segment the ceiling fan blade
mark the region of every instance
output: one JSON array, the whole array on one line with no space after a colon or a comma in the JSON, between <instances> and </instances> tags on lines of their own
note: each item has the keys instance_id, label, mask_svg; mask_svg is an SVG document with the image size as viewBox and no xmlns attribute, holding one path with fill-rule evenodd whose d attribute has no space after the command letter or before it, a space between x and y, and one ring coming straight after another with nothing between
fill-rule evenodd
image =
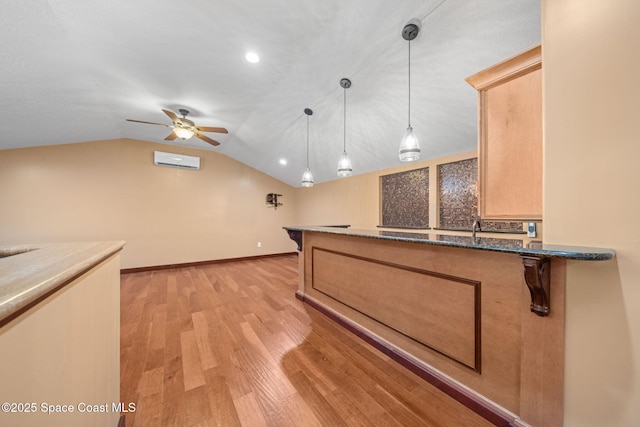
<instances>
[{"instance_id":1,"label":"ceiling fan blade","mask_svg":"<svg viewBox=\"0 0 640 427\"><path fill-rule=\"evenodd\" d=\"M162 109L163 112L174 122L178 121L179 118L178 117L176 114L168 110Z\"/></svg>"},{"instance_id":2,"label":"ceiling fan blade","mask_svg":"<svg viewBox=\"0 0 640 427\"><path fill-rule=\"evenodd\" d=\"M206 136L199 133L195 133L195 136L200 139L213 145L216 146L220 145L220 143Z\"/></svg>"},{"instance_id":3,"label":"ceiling fan blade","mask_svg":"<svg viewBox=\"0 0 640 427\"><path fill-rule=\"evenodd\" d=\"M220 127L211 127L197 126L196 129L200 130L198 131L209 132L223 133L227 134L228 132L228 130L224 128Z\"/></svg>"},{"instance_id":4,"label":"ceiling fan blade","mask_svg":"<svg viewBox=\"0 0 640 427\"><path fill-rule=\"evenodd\" d=\"M165 124L151 122L136 120L130 119L126 119L126 121L128 121L132 122L148 124L157 125L168 127L170 127L169 125Z\"/></svg>"},{"instance_id":5,"label":"ceiling fan blade","mask_svg":"<svg viewBox=\"0 0 640 427\"><path fill-rule=\"evenodd\" d=\"M171 132L166 138L164 138L165 140L170 141L175 140L177 138L177 134L176 136L175 132Z\"/></svg>"}]
</instances>

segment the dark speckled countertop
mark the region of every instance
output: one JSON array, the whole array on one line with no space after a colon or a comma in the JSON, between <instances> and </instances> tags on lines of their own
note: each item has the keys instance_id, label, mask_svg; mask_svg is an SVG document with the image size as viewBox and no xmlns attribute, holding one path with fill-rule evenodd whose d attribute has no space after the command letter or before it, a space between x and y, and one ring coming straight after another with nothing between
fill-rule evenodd
<instances>
[{"instance_id":1,"label":"dark speckled countertop","mask_svg":"<svg viewBox=\"0 0 640 427\"><path fill-rule=\"evenodd\" d=\"M455 235L438 232L421 233L402 231L368 230L330 227L296 226L283 228L288 231L309 231L358 237L410 242L414 243L455 247L511 253L522 255L532 255L580 260L597 261L614 259L615 255L614 249L551 244L547 244L540 241L519 238L486 237L479 235L475 237L468 235Z\"/></svg>"}]
</instances>

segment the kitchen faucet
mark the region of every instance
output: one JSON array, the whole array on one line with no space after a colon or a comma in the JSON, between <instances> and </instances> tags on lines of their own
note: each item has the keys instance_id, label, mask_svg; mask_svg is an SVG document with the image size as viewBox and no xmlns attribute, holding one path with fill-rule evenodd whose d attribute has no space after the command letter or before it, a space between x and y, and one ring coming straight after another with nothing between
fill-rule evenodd
<instances>
[{"instance_id":1,"label":"kitchen faucet","mask_svg":"<svg viewBox=\"0 0 640 427\"><path fill-rule=\"evenodd\" d=\"M472 237L475 241L477 231L482 231L481 226L481 222L479 218L475 219L472 226Z\"/></svg>"}]
</instances>

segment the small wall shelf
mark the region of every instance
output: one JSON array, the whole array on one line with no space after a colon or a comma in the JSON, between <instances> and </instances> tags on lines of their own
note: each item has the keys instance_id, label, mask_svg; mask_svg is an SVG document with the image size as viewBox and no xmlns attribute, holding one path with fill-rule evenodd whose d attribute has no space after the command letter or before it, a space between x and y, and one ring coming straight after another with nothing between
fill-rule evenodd
<instances>
[{"instance_id":1,"label":"small wall shelf","mask_svg":"<svg viewBox=\"0 0 640 427\"><path fill-rule=\"evenodd\" d=\"M276 210L278 206L282 206L283 204L278 201L278 197L282 197L282 195L280 194L272 193L268 193L266 196L266 203L268 207L274 207Z\"/></svg>"}]
</instances>

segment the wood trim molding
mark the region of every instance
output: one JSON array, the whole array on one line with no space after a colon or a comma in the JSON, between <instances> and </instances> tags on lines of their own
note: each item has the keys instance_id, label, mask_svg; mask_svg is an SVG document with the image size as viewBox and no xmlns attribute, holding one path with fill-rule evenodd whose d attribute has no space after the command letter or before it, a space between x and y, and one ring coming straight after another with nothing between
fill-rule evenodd
<instances>
[{"instance_id":1,"label":"wood trim molding","mask_svg":"<svg viewBox=\"0 0 640 427\"><path fill-rule=\"evenodd\" d=\"M542 67L541 46L537 46L527 51L507 59L491 67L466 78L465 81L479 91L486 90L510 80L533 71Z\"/></svg>"},{"instance_id":2,"label":"wood trim molding","mask_svg":"<svg viewBox=\"0 0 640 427\"><path fill-rule=\"evenodd\" d=\"M366 342L421 378L495 425L501 427L515 426L516 419L498 411L477 397L471 394L463 388L451 382L434 372L419 364L397 349L371 333L346 319L313 298L297 290L295 297L318 311L361 339Z\"/></svg>"},{"instance_id":3,"label":"wood trim molding","mask_svg":"<svg viewBox=\"0 0 640 427\"><path fill-rule=\"evenodd\" d=\"M230 258L215 260L210 260L193 262L161 265L152 266L121 269L119 273L123 274L145 272L158 270L182 268L202 266L205 265L222 263L240 261L253 260L262 258L266 258L288 256L297 254L297 252L288 252L284 253L280 253L244 257Z\"/></svg>"},{"instance_id":4,"label":"wood trim molding","mask_svg":"<svg viewBox=\"0 0 640 427\"><path fill-rule=\"evenodd\" d=\"M473 371L481 373L481 353L481 283L475 280L441 273L400 264L320 247L314 245L311 249L311 262L312 276L311 288L331 299L389 328L413 341L422 345ZM436 346L385 321L380 318L379 314L364 310L360 307L352 305L317 287L314 272L317 252L324 252L338 256L369 263L400 271L400 270L424 276L428 276L447 281L470 286L473 290L473 343L474 353L473 361L466 362Z\"/></svg>"}]
</instances>

